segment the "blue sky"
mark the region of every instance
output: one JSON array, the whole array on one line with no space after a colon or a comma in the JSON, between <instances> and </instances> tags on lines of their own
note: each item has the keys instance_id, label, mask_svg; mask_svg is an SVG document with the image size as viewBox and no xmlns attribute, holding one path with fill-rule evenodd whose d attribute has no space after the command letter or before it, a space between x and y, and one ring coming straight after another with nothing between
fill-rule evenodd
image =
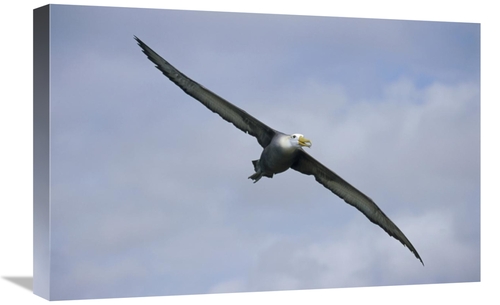
<instances>
[{"instance_id":1,"label":"blue sky","mask_svg":"<svg viewBox=\"0 0 500 305\"><path fill-rule=\"evenodd\" d=\"M308 17L56 6L52 12L52 203L53 297L57 299L368 286L479 281L479 248L479 24ZM407 249L312 179L291 171L252 184L247 178L253 171L250 161L259 157L261 149L255 140L219 118L173 85L146 59L133 39L134 34L189 76L279 131L303 133L315 143L309 153L371 197L409 238L427 264L423 268Z\"/></svg>"}]
</instances>

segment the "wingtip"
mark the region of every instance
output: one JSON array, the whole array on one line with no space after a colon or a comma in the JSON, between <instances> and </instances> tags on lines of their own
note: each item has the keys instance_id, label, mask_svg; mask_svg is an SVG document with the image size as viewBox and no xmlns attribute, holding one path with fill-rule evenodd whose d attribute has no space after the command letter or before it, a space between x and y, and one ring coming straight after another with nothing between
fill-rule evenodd
<instances>
[{"instance_id":1,"label":"wingtip","mask_svg":"<svg viewBox=\"0 0 500 305\"><path fill-rule=\"evenodd\" d=\"M421 263L424 267L425 265L422 259L419 254L410 242L409 245L407 245L403 243L404 246L408 248Z\"/></svg>"},{"instance_id":2,"label":"wingtip","mask_svg":"<svg viewBox=\"0 0 500 305\"><path fill-rule=\"evenodd\" d=\"M425 265L422 259L416 250L414 248L412 249L414 250L410 249L411 251L415 256L421 263L424 267Z\"/></svg>"}]
</instances>

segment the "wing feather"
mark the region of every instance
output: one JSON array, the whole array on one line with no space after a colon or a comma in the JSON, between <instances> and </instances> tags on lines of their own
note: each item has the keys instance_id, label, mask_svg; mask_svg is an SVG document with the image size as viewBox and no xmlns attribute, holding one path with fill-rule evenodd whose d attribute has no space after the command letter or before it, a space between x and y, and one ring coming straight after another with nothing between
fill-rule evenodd
<instances>
[{"instance_id":1,"label":"wing feather","mask_svg":"<svg viewBox=\"0 0 500 305\"><path fill-rule=\"evenodd\" d=\"M424 264L420 256L411 243L403 233L384 213L375 203L375 202L347 182L339 176L316 160L312 156L301 150L301 154L292 168L297 171L307 175L313 175L318 182L361 212L372 222L380 227L391 236L398 240L405 246Z\"/></svg>"},{"instance_id":2,"label":"wing feather","mask_svg":"<svg viewBox=\"0 0 500 305\"><path fill-rule=\"evenodd\" d=\"M250 115L245 111L232 104L204 87L191 79L182 73L164 59L138 38L134 37L145 54L156 66L159 70L186 93L200 102L213 112L218 114L225 120L231 123L239 129L255 137L260 145L265 148L269 144L276 133L276 131Z\"/></svg>"}]
</instances>

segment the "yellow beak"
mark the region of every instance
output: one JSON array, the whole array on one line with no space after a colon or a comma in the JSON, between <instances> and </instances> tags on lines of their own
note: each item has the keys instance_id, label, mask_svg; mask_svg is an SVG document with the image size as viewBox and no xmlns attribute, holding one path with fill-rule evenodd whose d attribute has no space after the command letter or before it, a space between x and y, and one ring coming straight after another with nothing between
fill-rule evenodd
<instances>
[{"instance_id":1,"label":"yellow beak","mask_svg":"<svg viewBox=\"0 0 500 305\"><path fill-rule=\"evenodd\" d=\"M310 147L312 146L312 142L308 139L302 136L300 136L298 140L299 145L303 146Z\"/></svg>"}]
</instances>

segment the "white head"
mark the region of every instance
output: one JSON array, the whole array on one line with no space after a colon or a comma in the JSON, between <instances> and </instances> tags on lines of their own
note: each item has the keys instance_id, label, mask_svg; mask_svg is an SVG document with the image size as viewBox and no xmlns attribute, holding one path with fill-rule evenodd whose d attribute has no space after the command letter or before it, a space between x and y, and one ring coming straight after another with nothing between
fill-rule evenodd
<instances>
[{"instance_id":1,"label":"white head","mask_svg":"<svg viewBox=\"0 0 500 305\"><path fill-rule=\"evenodd\" d=\"M290 142L291 143L293 147L310 147L312 146L312 142L301 134L293 134L289 136Z\"/></svg>"}]
</instances>

